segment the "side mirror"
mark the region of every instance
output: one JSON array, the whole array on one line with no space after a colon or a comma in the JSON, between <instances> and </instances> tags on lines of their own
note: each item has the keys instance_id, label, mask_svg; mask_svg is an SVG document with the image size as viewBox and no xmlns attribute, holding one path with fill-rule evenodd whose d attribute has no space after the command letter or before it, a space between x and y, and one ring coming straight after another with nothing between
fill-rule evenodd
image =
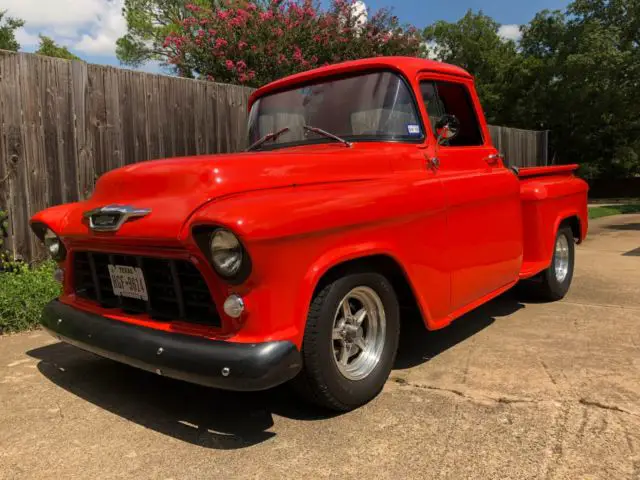
<instances>
[{"instance_id":1,"label":"side mirror","mask_svg":"<svg viewBox=\"0 0 640 480\"><path fill-rule=\"evenodd\" d=\"M456 116L447 114L441 117L437 122L435 126L435 132L437 137L437 141L439 145L445 144L445 141L451 140L456 137L459 133L460 129L460 122Z\"/></svg>"}]
</instances>

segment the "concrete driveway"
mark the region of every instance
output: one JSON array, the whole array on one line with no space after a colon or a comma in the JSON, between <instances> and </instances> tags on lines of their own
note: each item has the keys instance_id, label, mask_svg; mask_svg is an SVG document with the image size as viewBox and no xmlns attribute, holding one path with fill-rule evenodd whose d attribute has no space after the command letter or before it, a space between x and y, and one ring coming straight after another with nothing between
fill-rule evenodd
<instances>
[{"instance_id":1,"label":"concrete driveway","mask_svg":"<svg viewBox=\"0 0 640 480\"><path fill-rule=\"evenodd\" d=\"M576 275L571 293L564 301L552 304L521 303L510 293L459 320L445 331L426 333L413 322L404 328L398 364L382 394L370 404L348 415L326 416L292 398L285 387L261 394L236 394L209 390L138 371L55 342L41 331L0 338L0 478L321 478L559 478L640 479L640 214L593 221L589 240L578 249Z\"/></svg>"}]
</instances>

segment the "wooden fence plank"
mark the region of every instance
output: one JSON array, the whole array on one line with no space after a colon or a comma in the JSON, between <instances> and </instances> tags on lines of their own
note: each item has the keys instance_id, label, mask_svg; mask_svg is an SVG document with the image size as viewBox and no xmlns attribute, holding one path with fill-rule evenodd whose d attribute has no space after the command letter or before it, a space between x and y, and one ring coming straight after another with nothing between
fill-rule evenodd
<instances>
[{"instance_id":1,"label":"wooden fence plank","mask_svg":"<svg viewBox=\"0 0 640 480\"><path fill-rule=\"evenodd\" d=\"M16 229L15 218L15 212L12 211L14 195L17 188L16 182L18 166L21 160L20 113L19 83L18 76L18 55L3 53L0 57L0 103L2 123L2 148L0 162L2 164L0 180L0 208L5 209L9 216L7 222L7 242L5 246L14 258L16 253L17 236L26 234Z\"/></svg>"},{"instance_id":2,"label":"wooden fence plank","mask_svg":"<svg viewBox=\"0 0 640 480\"><path fill-rule=\"evenodd\" d=\"M189 85L180 85L183 101L183 111L182 116L184 128L183 132L185 148L183 155L187 156L196 154L195 129L195 121L194 110L200 108L195 101L195 89L197 86L198 82L192 82L185 80Z\"/></svg>"},{"instance_id":3,"label":"wooden fence plank","mask_svg":"<svg viewBox=\"0 0 640 480\"><path fill-rule=\"evenodd\" d=\"M49 190L56 180L51 181L52 176L48 169L48 163L45 155L43 117L44 104L41 87L48 70L55 66L48 63L37 62L33 57L28 57L21 58L20 73L22 132L24 157L24 187L27 191L18 193L19 198L24 196L23 203L25 210L26 218L22 219L28 225L28 219L35 213L51 204ZM46 254L42 246L33 235L28 235L18 243L23 245L24 250L21 254L24 258L37 259L45 258ZM57 183L58 192L61 184ZM62 195L59 200L64 201Z\"/></svg>"},{"instance_id":4,"label":"wooden fence plank","mask_svg":"<svg viewBox=\"0 0 640 480\"><path fill-rule=\"evenodd\" d=\"M133 129L131 137L133 154L130 159L126 159L126 163L135 163L149 159L147 139L147 100L144 87L144 78L145 74L137 74L131 71L129 76L130 96L127 106L131 109L129 113L133 121Z\"/></svg>"},{"instance_id":5,"label":"wooden fence plank","mask_svg":"<svg viewBox=\"0 0 640 480\"><path fill-rule=\"evenodd\" d=\"M159 106L159 88L158 77L153 75L144 75L144 82L146 117L146 128L148 156L149 159L156 159L164 157L163 135L162 124Z\"/></svg>"},{"instance_id":6,"label":"wooden fence plank","mask_svg":"<svg viewBox=\"0 0 640 480\"><path fill-rule=\"evenodd\" d=\"M91 113L88 108L91 104L91 90L93 86L90 82L87 63L73 60L71 67L72 87L72 109L75 120L74 130L75 134L76 166L76 177L75 194L77 200L85 198L85 192L93 189L94 179L96 169L94 152L95 128L92 124Z\"/></svg>"},{"instance_id":7,"label":"wooden fence plank","mask_svg":"<svg viewBox=\"0 0 640 480\"><path fill-rule=\"evenodd\" d=\"M198 155L206 153L206 134L207 126L205 122L206 109L198 106L205 104L206 99L205 94L205 86L204 82L196 82L194 86L193 99L194 109L193 107L192 114L194 127L193 131L194 147L194 154Z\"/></svg>"},{"instance_id":8,"label":"wooden fence plank","mask_svg":"<svg viewBox=\"0 0 640 480\"><path fill-rule=\"evenodd\" d=\"M126 95L122 81L126 76L120 74L120 71L114 68L108 68L104 70L104 89L105 109L103 113L104 123L105 147L103 154L104 156L104 170L99 173L102 174L114 169L125 165L127 153L125 147L126 137L130 136L130 130L126 133L123 119L126 114L122 106L122 98Z\"/></svg>"},{"instance_id":9,"label":"wooden fence plank","mask_svg":"<svg viewBox=\"0 0 640 480\"><path fill-rule=\"evenodd\" d=\"M16 96L19 100L13 112L13 122L15 126L10 139L10 154L15 165L15 173L9 181L13 184L12 195L9 201L9 210L16 234L14 246L14 253L17 258L30 259L31 253L28 220L30 216L30 196L39 194L38 190L32 191L29 185L28 166L28 157L27 134L25 130L26 122L22 112L31 110L31 97L26 79L29 73L27 69L27 58L18 55L16 67Z\"/></svg>"},{"instance_id":10,"label":"wooden fence plank","mask_svg":"<svg viewBox=\"0 0 640 480\"><path fill-rule=\"evenodd\" d=\"M62 167L62 182L63 202L68 202L77 200L77 194L78 188L77 184L78 156L76 145L76 136L75 117L73 107L73 87L71 61L56 61L56 75L58 76L59 92L57 98L58 102L59 150L59 157Z\"/></svg>"}]
</instances>

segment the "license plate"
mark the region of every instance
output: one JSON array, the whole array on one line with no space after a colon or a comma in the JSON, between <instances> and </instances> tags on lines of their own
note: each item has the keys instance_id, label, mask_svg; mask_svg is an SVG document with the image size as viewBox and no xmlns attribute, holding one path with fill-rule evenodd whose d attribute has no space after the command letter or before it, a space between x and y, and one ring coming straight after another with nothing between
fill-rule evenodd
<instances>
[{"instance_id":1,"label":"license plate","mask_svg":"<svg viewBox=\"0 0 640 480\"><path fill-rule=\"evenodd\" d=\"M148 297L147 290L142 270L139 268L127 266L115 265L108 265L113 291L115 295L147 301Z\"/></svg>"}]
</instances>

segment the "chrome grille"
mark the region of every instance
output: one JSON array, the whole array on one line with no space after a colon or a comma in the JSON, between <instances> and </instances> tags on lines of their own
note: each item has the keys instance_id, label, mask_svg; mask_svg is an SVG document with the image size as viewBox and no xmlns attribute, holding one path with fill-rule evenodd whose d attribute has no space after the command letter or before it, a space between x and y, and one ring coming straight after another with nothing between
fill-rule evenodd
<instances>
[{"instance_id":1,"label":"chrome grille","mask_svg":"<svg viewBox=\"0 0 640 480\"><path fill-rule=\"evenodd\" d=\"M78 296L94 301L106 308L119 309L128 314L148 314L151 318L162 321L179 320L192 323L213 326L220 326L220 319L206 283L197 268L190 261L140 256L90 252L73 252L73 274L75 291ZM107 265L121 265L141 268L144 275L149 299L146 301L114 295Z\"/></svg>"}]
</instances>

